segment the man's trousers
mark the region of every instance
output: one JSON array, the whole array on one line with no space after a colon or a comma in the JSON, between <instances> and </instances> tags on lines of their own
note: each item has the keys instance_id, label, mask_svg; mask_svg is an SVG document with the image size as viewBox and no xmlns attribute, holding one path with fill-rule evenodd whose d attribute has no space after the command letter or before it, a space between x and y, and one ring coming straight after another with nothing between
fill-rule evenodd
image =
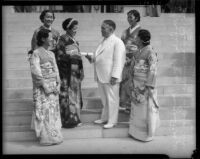
<instances>
[{"instance_id":1,"label":"man's trousers","mask_svg":"<svg viewBox=\"0 0 200 159\"><path fill-rule=\"evenodd\" d=\"M119 83L117 83L114 85L112 85L108 83L102 83L98 82L98 87L101 98L102 104L103 104L103 108L101 116L101 120L104 121L108 121L108 124L116 124L118 120L119 101Z\"/></svg>"}]
</instances>

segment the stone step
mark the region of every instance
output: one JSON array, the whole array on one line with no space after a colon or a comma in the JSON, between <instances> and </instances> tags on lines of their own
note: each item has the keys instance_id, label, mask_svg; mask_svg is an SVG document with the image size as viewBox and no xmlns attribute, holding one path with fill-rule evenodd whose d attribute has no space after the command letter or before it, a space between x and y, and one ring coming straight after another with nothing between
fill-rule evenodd
<instances>
[{"instance_id":1,"label":"stone step","mask_svg":"<svg viewBox=\"0 0 200 159\"><path fill-rule=\"evenodd\" d=\"M194 107L195 103L195 101L193 100L195 100L193 95L181 95L175 94L177 95L173 94L175 95L171 94L173 95L158 95L158 102L161 107L174 107L185 106L189 106ZM101 101L100 97L88 97L84 99L87 99L87 103L86 104L88 109L91 108L97 108L102 107L101 102Z\"/></svg>"},{"instance_id":2,"label":"stone step","mask_svg":"<svg viewBox=\"0 0 200 159\"><path fill-rule=\"evenodd\" d=\"M21 86L17 84L20 82L23 82L27 84L23 86L25 87L29 87L32 86L32 82L31 75L30 66L27 66L27 68L9 69L9 70L4 72L4 77L6 84L6 88L20 87ZM161 77L173 77L178 78L178 77L182 78L186 78L191 77L195 79L196 74L195 70L196 71L194 66L173 67L165 66L159 66L157 72L157 77L158 81ZM88 81L91 79L93 82L94 80L94 69L93 65L90 65L88 66L84 64L84 72L85 76L84 81ZM17 74L18 73L20 74Z\"/></svg>"},{"instance_id":3,"label":"stone step","mask_svg":"<svg viewBox=\"0 0 200 159\"><path fill-rule=\"evenodd\" d=\"M79 20L79 26L82 27L83 27L89 23L95 23L92 25L97 26L102 23L103 20L105 20L105 15L106 17L107 18L112 18L112 20L114 20L117 26L118 26L128 25L126 14L115 13L115 14L110 13L104 14L105 13L97 14L90 13L88 14L84 13L78 16L77 17L78 22ZM188 26L194 25L195 20L194 17L190 17L179 19L178 16L172 17L165 17L164 20L162 16L156 18L148 17L143 17L142 15L140 23L146 26L161 26L165 27L166 25L173 26L178 25L186 27ZM31 14L27 16L32 19L31 20L30 23L28 18L26 26L28 27L28 25L30 29L34 29L36 25L37 26L42 24L41 23L39 19L39 16L35 18L33 14ZM53 24L54 27L62 29L61 26L62 22L64 21L66 17L61 13L57 14L56 13L56 18ZM6 20L7 23L12 24L16 24L16 22L24 21L22 22L24 23L25 22L24 19L19 19L16 20L17 17L20 17L17 14L16 17L12 17ZM71 14L72 17L76 17L76 15L78 15L76 12L75 14ZM9 29L13 29L14 28L9 27ZM28 15L21 15L20 16L26 16ZM88 15L87 16L87 17L84 16Z\"/></svg>"},{"instance_id":4,"label":"stone step","mask_svg":"<svg viewBox=\"0 0 200 159\"><path fill-rule=\"evenodd\" d=\"M62 129L62 133L64 138L64 140L71 139L92 138L121 138L128 137L128 123L120 123L115 127L111 129L103 129L101 125L91 124L84 124L83 126L74 128L72 129ZM170 120L163 123L162 123L160 127L159 127L154 135L159 136L180 135L192 135L195 133L195 129L194 122L192 121L170 121ZM8 131L4 133L4 141L31 141L36 140L35 133L34 131L20 131L16 132ZM11 127L7 129L13 129Z\"/></svg>"},{"instance_id":5,"label":"stone step","mask_svg":"<svg viewBox=\"0 0 200 159\"><path fill-rule=\"evenodd\" d=\"M174 63L170 62L167 66L167 62L165 62L159 61L159 62L157 70L157 74L158 78L160 76L181 76L179 77L186 76L195 76L196 72L195 73L195 68L194 63L187 64L189 65L183 65L184 63L183 61L182 65L175 62ZM10 63L10 62L4 65L4 66L6 70L5 75L5 79L9 79L10 77L12 81L12 78L18 79L17 78L21 79L24 78L31 78L30 67L30 66L29 62L22 61L18 63L16 62ZM87 61L83 60L83 66L86 77L93 76L94 76L94 66L88 63ZM24 76L19 76L17 73L17 72L23 75ZM20 67L19 64L19 63L21 63ZM22 74L25 72L25 75ZM18 76L15 76L16 75Z\"/></svg>"},{"instance_id":6,"label":"stone step","mask_svg":"<svg viewBox=\"0 0 200 159\"><path fill-rule=\"evenodd\" d=\"M174 63L175 62L177 61L178 64L183 64L180 62L185 62L186 64L187 65L191 63L194 63L196 58L194 52L180 52L182 51L176 52L178 51L174 52L168 51L166 52L157 52L158 57L159 61L165 61L170 62L170 61ZM26 61L27 61L27 51L25 47L23 48L18 48L18 50L17 50L13 48L6 48L6 51L9 53L5 55L6 62ZM86 61L86 59L84 58L82 59ZM91 48L90 52L92 50ZM155 49L156 51L156 48Z\"/></svg>"},{"instance_id":7,"label":"stone step","mask_svg":"<svg viewBox=\"0 0 200 159\"><path fill-rule=\"evenodd\" d=\"M188 52L190 51L195 52L195 43L190 41L170 41L165 39L161 41L160 40L158 37L156 40L155 38L153 42L152 40L152 46L154 46L158 51L159 52L166 52L170 50L170 51L175 52ZM94 48L98 47L99 41L98 39L93 39L96 41L80 41L80 46L81 50L86 51L81 47L85 47L91 50L91 47ZM27 48L30 48L31 44L30 44L31 39L27 40L29 43L27 42L28 43L23 44L15 43L12 44L12 48L14 48L15 52L16 52L18 48L22 47L26 48L22 51L27 52ZM9 47L10 43L6 43L8 44L5 44L5 47ZM9 54L10 52L5 50L5 54ZM167 45L166 46L166 41L169 41ZM100 39L102 39L101 37Z\"/></svg>"},{"instance_id":8,"label":"stone step","mask_svg":"<svg viewBox=\"0 0 200 159\"><path fill-rule=\"evenodd\" d=\"M32 82L30 69L28 68L24 68L20 69L9 69L4 72L4 78L6 81L6 88L12 88L21 87L19 83L23 81L26 84L22 86L24 87L28 87L32 86ZM158 81L161 77L165 77L178 78L187 78L192 77L195 79L196 74L195 69L195 67L191 66L187 66L189 67L163 67L163 69L158 67L158 77ZM94 80L94 70L93 66L89 67L84 67L85 78L84 79L85 82L91 80L95 81Z\"/></svg>"},{"instance_id":9,"label":"stone step","mask_svg":"<svg viewBox=\"0 0 200 159\"><path fill-rule=\"evenodd\" d=\"M171 44L173 45L163 45L162 43L163 39L162 41L158 40L155 39L152 43L155 49L157 50L158 54L166 54L171 53L174 54L175 57L177 52L178 54L179 52L184 53L192 52L193 54L195 51L194 42L189 42L186 44L182 43L181 43L178 45L184 44L184 47L180 47L174 43ZM22 54L27 55L27 51L31 49L30 48L31 44L29 42L29 44L25 46L23 45L11 46L13 47L8 46L4 48L4 50L3 55L4 53L6 57L8 56L12 56L12 54ZM90 52L96 49L97 45L101 40L101 38L100 38L98 43L98 40L96 41L97 43L96 45L92 45L89 43L85 43L85 45L84 45L80 43L80 50L84 51L88 51ZM187 49L185 46L187 45L188 47ZM177 46L177 48L174 47ZM14 56L15 59L16 56ZM18 56L17 57L21 57L19 56ZM88 34L87 36L89 36ZM171 49L169 49L170 47ZM170 50L170 52L168 51Z\"/></svg>"},{"instance_id":10,"label":"stone step","mask_svg":"<svg viewBox=\"0 0 200 159\"><path fill-rule=\"evenodd\" d=\"M192 44L194 45L195 41L194 36L195 38L195 33L190 31L192 29L187 29L187 30L188 32L177 34L174 31L168 32L157 34L158 33L158 29L156 33L156 32L157 26L155 30L151 29L148 30L151 32L152 37L151 40L153 45L154 41L168 41L168 44L172 44L174 43L187 45ZM101 38L102 38L99 28L94 30L95 29L90 30L90 33L84 31L84 28L79 28L79 34L77 34L76 38L79 42L80 45L84 45L87 41L87 43L94 42L98 44L99 43ZM5 38L5 43L14 47L17 46L29 46L31 42L33 32L32 34L23 34L17 38L16 38L11 35L20 34L18 33L13 32L13 34L9 35ZM121 36L118 30L118 36L121 37ZM86 27L85 30L87 30ZM63 33L61 32L60 32L61 34ZM84 37L88 36L87 37L87 38ZM185 29L186 31L186 28L184 28ZM123 29L122 30L123 32ZM20 33L20 30L19 31Z\"/></svg>"},{"instance_id":11,"label":"stone step","mask_svg":"<svg viewBox=\"0 0 200 159\"><path fill-rule=\"evenodd\" d=\"M194 93L186 94L178 94L173 92L177 90L176 89L172 90L174 89L169 90L169 88L166 88L166 90L161 96L159 93L158 98L158 102L159 102L161 106L177 106L182 105L186 106L189 105L193 105L194 103ZM19 99L19 100L23 99L32 98L32 92L30 88L26 89L6 89L6 90L4 95L5 99ZM83 100L88 101L89 99L91 103L90 106L94 101L94 104L97 105L99 104L95 104L95 102L101 102L100 99L101 98L97 95L98 96L84 96L84 98ZM168 94L167 92L168 90ZM84 95L84 93L82 94ZM162 93L162 90L161 91ZM165 93L167 94L164 94Z\"/></svg>"},{"instance_id":12,"label":"stone step","mask_svg":"<svg viewBox=\"0 0 200 159\"><path fill-rule=\"evenodd\" d=\"M179 120L180 119L175 120L169 119L171 120L161 120L160 125L160 127L164 128L165 126L165 128L169 127L173 128L183 126L187 127L193 125L194 127L195 123L195 120L193 119L189 119L181 120L183 119ZM25 124L23 125L4 125L4 131L7 132L25 132L32 131L31 129L31 125L29 124ZM124 128L126 124L127 126L129 122L128 121L126 122L118 122L118 126L120 125L124 125ZM96 125L97 127L97 124L94 124L93 121L92 122L88 123L90 122L83 123L83 125ZM68 130L70 130L69 128Z\"/></svg>"},{"instance_id":13,"label":"stone step","mask_svg":"<svg viewBox=\"0 0 200 159\"><path fill-rule=\"evenodd\" d=\"M190 24L185 24L187 25L181 24L165 24L167 23L159 24L153 23L153 22L149 25L147 21L143 21L139 24L144 28L147 28L151 33L152 37L166 36L170 37L171 36L175 37L190 36L195 34L194 30L195 28L195 21ZM14 35L18 35L19 41L23 41L23 38L27 39L28 38L32 38L33 33L35 29L42 25L41 23L37 23L37 21L33 20L30 24L26 23L27 24L23 25L23 31L20 27L22 26L21 25L20 23L15 24L15 28L12 27L13 23L14 22L11 22L7 23L7 27L6 27L5 31L8 31L4 34L9 35L3 38L7 39L12 40L18 39L14 36L12 39L11 37L14 33ZM76 36L79 41L79 37L84 36L91 35L96 37L97 36L101 37L101 30L100 32L101 20L97 23L93 24L93 28L90 28L90 32L86 31L88 30L88 24L91 22L87 20L85 21L81 21L79 24L78 33ZM128 22L118 21L116 21L116 28L115 33L119 34L119 37L125 29L129 27L129 26ZM64 34L65 32L62 28L62 22L61 20L59 25L59 23L53 23L52 27L56 29L60 34ZM20 35L19 37L20 33L22 33L21 36ZM165 32L161 31L165 30Z\"/></svg>"},{"instance_id":14,"label":"stone step","mask_svg":"<svg viewBox=\"0 0 200 159\"><path fill-rule=\"evenodd\" d=\"M158 75L163 75L163 74L167 76L190 76L195 74L195 54L193 53L176 53L173 55L169 54L168 56L164 56L163 54L158 54ZM25 53L24 55L20 54L18 58L18 55L13 54L10 56L5 57L5 62L4 66L6 70L5 75L6 78L12 75L11 71L14 74L16 74L15 70L19 72L20 70L23 71L27 71L27 69L30 73L30 65L27 59L27 55ZM82 59L85 72L86 76L87 75L91 73L91 70L93 73L93 65L90 64L87 59L83 57ZM15 78L17 77L13 75ZM21 63L21 65L18 64ZM30 74L29 77L31 77ZM21 75L20 78L22 78Z\"/></svg>"},{"instance_id":15,"label":"stone step","mask_svg":"<svg viewBox=\"0 0 200 159\"><path fill-rule=\"evenodd\" d=\"M162 22L160 22L164 20L162 18L158 18L154 19L150 18L146 18L142 17L142 19L140 23L144 28L149 28L151 29L158 28L159 30L164 29L168 32L174 30L175 31L183 30L184 32L183 28L190 29L193 27L194 27L195 22L194 20L186 19L189 21L181 22L176 22L179 20L173 21L176 19L174 18L169 21L165 20L167 21ZM99 15L95 15L97 16L93 17L90 15L86 18L88 19L82 19L83 16L81 14L80 17L76 20L80 19L79 22L79 30L85 29L84 30L88 29L88 24L93 23L93 28L92 26L91 30L100 30L100 26L103 20L105 20L105 17L100 18ZM41 21L40 23L38 16L36 19L33 19L30 15L30 17L32 20L29 24L27 20L27 22L28 23L22 22L26 24L23 28L24 31L29 32L30 30L34 30L39 26L41 25ZM117 27L116 28L117 30L121 30L128 27L128 23L126 19L128 19L126 17L123 19L115 19L114 15L110 16L115 22ZM11 20L13 21L7 21L7 23L8 27L4 28L11 31L14 31L14 27L13 29L11 26L15 24L16 27L15 28L17 31L21 31L20 24L21 24L20 21L17 21L17 24L15 19ZM63 31L62 26L61 28L62 22L66 19L64 18L60 19L56 19L53 24L53 27L58 30L61 31ZM106 17L108 18L109 16L107 13Z\"/></svg>"},{"instance_id":16,"label":"stone step","mask_svg":"<svg viewBox=\"0 0 200 159\"><path fill-rule=\"evenodd\" d=\"M193 94L187 95L187 97L184 93L181 99L181 95L177 96L174 96L174 100L172 95L170 99L170 96L161 96L161 99L159 99L159 104L164 107L168 107L177 106L175 107L181 106L182 103L184 107L185 106L194 106L194 101L195 95ZM33 103L33 99L31 98L22 98L8 99L4 98L6 99L3 107L5 111L9 111L24 110L32 110ZM100 98L98 97L99 95L97 88L93 87L94 88L84 88L83 91L83 108L101 108L102 106L102 104ZM167 99L171 100L169 101L171 102L167 102ZM27 95L27 92L23 92L26 93ZM183 99L183 101L180 100ZM176 105L173 105L174 104Z\"/></svg>"},{"instance_id":17,"label":"stone step","mask_svg":"<svg viewBox=\"0 0 200 159\"><path fill-rule=\"evenodd\" d=\"M174 94L194 94L195 90L195 84L162 84L158 83L157 86L157 90L159 95L163 95ZM5 84L6 90L9 96L12 93L14 96L14 93L19 94L23 94L24 90L25 91L29 93L26 95L26 98L29 98L28 94L31 94L32 92L32 80L17 80L17 82L15 79L7 81L6 79ZM84 92L86 88L91 89L92 87L90 86L95 86L93 87L97 88L97 85L95 81L90 78L85 78L82 83L82 92L84 96Z\"/></svg>"},{"instance_id":18,"label":"stone step","mask_svg":"<svg viewBox=\"0 0 200 159\"><path fill-rule=\"evenodd\" d=\"M188 66L195 65L195 54L194 52L190 52L182 51L181 53L181 49L178 53L177 51L172 53L166 52L158 52L156 47L156 49L155 49L158 55L159 65L166 66L171 66L169 65L178 66ZM4 57L6 63L17 63L19 62L28 63L27 48L25 48L23 49L18 47L18 48L15 49L11 48L5 52L7 53ZM91 46L88 50L87 46L84 46L80 49L83 51L94 52L94 51L96 48L96 46L92 48ZM85 64L89 64L87 59L83 57L82 59L84 63Z\"/></svg>"},{"instance_id":19,"label":"stone step","mask_svg":"<svg viewBox=\"0 0 200 159\"><path fill-rule=\"evenodd\" d=\"M124 17L122 16L126 17L126 13L124 16L124 13L100 13L92 14L91 16L91 13L67 13L70 16L68 17L73 16L75 18L80 18L80 16L81 14L83 19L88 17L89 15L92 17L97 17L95 16L99 15L99 17L104 17L105 15L110 16L116 15L115 16L116 17L112 17L116 19L117 19L116 14L117 15L121 18L121 16ZM166 18L166 20L169 20L173 18L183 18L181 19L176 19L179 21L183 21L187 19L187 18L194 19L194 14L182 13L163 13L159 15L161 16L159 17ZM34 17L32 18L38 18L40 14L41 13L33 12L30 13L17 13L5 15L16 20L15 17L20 15L21 16L25 18L28 18L30 15ZM56 19L59 19L61 17L65 17L66 15L66 13L59 13L55 13ZM148 19L149 18L153 20L158 19L156 18L160 18L158 17L143 17ZM6 8L9 9L9 7ZM10 20L9 18L8 20ZM29 18L28 20L30 20ZM164 19L163 21L165 21Z\"/></svg>"},{"instance_id":20,"label":"stone step","mask_svg":"<svg viewBox=\"0 0 200 159\"><path fill-rule=\"evenodd\" d=\"M5 88L17 88L32 87L32 80L30 70L26 70L25 71L23 67L21 71L20 70L10 69L9 71L5 72L4 81L5 79ZM178 77L185 78L192 77L195 79L196 74L195 69L196 68L192 66L184 67L164 67L160 66L159 68L158 66L157 76L157 80L162 77ZM84 70L85 77L83 81L84 82L90 82L94 81L94 69L92 65L91 67L87 66L89 67L84 67L85 72ZM157 82L158 85L161 85L159 84L161 83ZM18 73L20 74L17 74Z\"/></svg>"},{"instance_id":21,"label":"stone step","mask_svg":"<svg viewBox=\"0 0 200 159\"><path fill-rule=\"evenodd\" d=\"M186 80L190 78L193 78L193 82L195 79L195 75L196 75L194 63L190 62L192 63L181 62L182 64L178 63L174 62L169 62L168 65L166 60L166 62L162 61L158 62L162 64L162 68L158 67L158 78L159 84L160 82L162 83L161 79L160 81L159 79L163 78L180 79L181 79L178 83L182 81L183 78L187 77L187 79ZM27 83L28 81L28 85L25 87L30 86L31 82L30 78L31 80L30 66L27 61L27 64L26 62L27 67L24 67L18 68L17 63L11 64L17 66L17 68L5 68L5 65L4 68L4 77L3 75L4 79L12 80L9 83L9 81L6 83L13 85L15 84L15 82L19 83L19 81L26 80L23 82ZM83 61L85 75L85 79L87 82L86 78L92 78L93 81L94 79L94 69L93 65L91 65L84 60ZM186 76L184 77L177 77L179 76ZM186 66L182 66L183 63ZM13 84L13 80L15 81ZM167 79L167 83L169 83L168 81Z\"/></svg>"},{"instance_id":22,"label":"stone step","mask_svg":"<svg viewBox=\"0 0 200 159\"><path fill-rule=\"evenodd\" d=\"M193 107L172 107L168 108L164 107L161 107L159 111L160 113L160 117L161 121L170 120L195 120L195 108ZM31 120L32 112L31 110L27 111L10 111L4 112L4 125L12 126L21 126L31 124ZM83 109L81 112L81 121L84 123L91 123L95 120L99 119L101 114L101 109ZM118 122L127 122L129 121L129 117L130 115L125 112L121 110L119 112Z\"/></svg>"},{"instance_id":23,"label":"stone step","mask_svg":"<svg viewBox=\"0 0 200 159\"><path fill-rule=\"evenodd\" d=\"M179 107L183 105L184 106L194 107L195 106L194 101L194 95L186 96L185 93L182 97L182 99L180 95L173 98L172 95L170 99L170 96L160 96L162 97L158 99L160 106L165 107ZM9 99L4 101L5 103L3 109L4 107L4 111L25 111L32 110L33 104L33 99L31 98L23 99L17 98L15 99ZM98 89L92 88L94 90L88 89L84 89L83 94L83 108L102 108L102 104L100 98L96 96L100 95L99 94L97 90ZM168 101L167 100L167 99L171 101L170 102Z\"/></svg>"}]
</instances>

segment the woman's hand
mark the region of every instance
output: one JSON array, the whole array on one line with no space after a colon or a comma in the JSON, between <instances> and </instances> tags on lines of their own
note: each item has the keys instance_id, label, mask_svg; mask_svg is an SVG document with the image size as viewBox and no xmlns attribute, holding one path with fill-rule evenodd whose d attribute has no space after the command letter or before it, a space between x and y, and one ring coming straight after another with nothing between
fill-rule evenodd
<instances>
[{"instance_id":1,"label":"woman's hand","mask_svg":"<svg viewBox=\"0 0 200 159\"><path fill-rule=\"evenodd\" d=\"M126 57L125 65L127 66L128 65L131 63L131 59L128 57Z\"/></svg>"},{"instance_id":2,"label":"woman's hand","mask_svg":"<svg viewBox=\"0 0 200 159\"><path fill-rule=\"evenodd\" d=\"M76 71L77 71L79 67L78 66L77 64L71 64L71 70Z\"/></svg>"},{"instance_id":3,"label":"woman's hand","mask_svg":"<svg viewBox=\"0 0 200 159\"><path fill-rule=\"evenodd\" d=\"M48 86L47 84L43 84L43 87L46 94L50 94L52 91Z\"/></svg>"},{"instance_id":4,"label":"woman's hand","mask_svg":"<svg viewBox=\"0 0 200 159\"><path fill-rule=\"evenodd\" d=\"M44 116L40 110L36 110L36 114L34 115L36 115L36 119L41 122L42 121L43 121L45 117Z\"/></svg>"},{"instance_id":5,"label":"woman's hand","mask_svg":"<svg viewBox=\"0 0 200 159\"><path fill-rule=\"evenodd\" d=\"M89 61L91 64L93 59L92 58L92 56L88 55L85 56Z\"/></svg>"}]
</instances>

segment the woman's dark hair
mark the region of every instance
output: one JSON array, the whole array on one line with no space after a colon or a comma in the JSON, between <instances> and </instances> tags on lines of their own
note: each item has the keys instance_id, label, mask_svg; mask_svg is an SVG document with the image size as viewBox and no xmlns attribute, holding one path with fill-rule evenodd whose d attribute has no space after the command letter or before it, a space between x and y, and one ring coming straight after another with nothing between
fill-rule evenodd
<instances>
[{"instance_id":1,"label":"woman's dark hair","mask_svg":"<svg viewBox=\"0 0 200 159\"><path fill-rule=\"evenodd\" d=\"M138 23L140 20L140 13L136 10L130 10L127 14L127 15L132 14L130 15L134 15L134 16L137 20Z\"/></svg>"},{"instance_id":2,"label":"woman's dark hair","mask_svg":"<svg viewBox=\"0 0 200 159\"><path fill-rule=\"evenodd\" d=\"M71 30L75 25L78 25L78 21L72 18L67 18L69 19L64 20L62 24L62 28L66 31L67 29ZM69 26L68 27L68 25L69 25Z\"/></svg>"},{"instance_id":3,"label":"woman's dark hair","mask_svg":"<svg viewBox=\"0 0 200 159\"><path fill-rule=\"evenodd\" d=\"M150 44L151 35L149 31L144 29L143 29L139 30L139 31L137 36L143 41L143 45L145 46Z\"/></svg>"},{"instance_id":4,"label":"woman's dark hair","mask_svg":"<svg viewBox=\"0 0 200 159\"><path fill-rule=\"evenodd\" d=\"M55 16L53 11L49 10L45 10L41 12L40 17L39 17L42 23L44 22L44 18L47 12L48 13L49 12L53 14L53 19L55 19Z\"/></svg>"},{"instance_id":5,"label":"woman's dark hair","mask_svg":"<svg viewBox=\"0 0 200 159\"><path fill-rule=\"evenodd\" d=\"M42 46L44 42L43 43L42 38L48 38L49 36L49 32L52 32L49 30L45 29L41 29L37 34L37 38L36 36L37 40L37 44L38 46Z\"/></svg>"},{"instance_id":6,"label":"woman's dark hair","mask_svg":"<svg viewBox=\"0 0 200 159\"><path fill-rule=\"evenodd\" d=\"M114 21L110 20L104 20L103 23L107 24L113 28L114 31L116 29L116 25Z\"/></svg>"}]
</instances>

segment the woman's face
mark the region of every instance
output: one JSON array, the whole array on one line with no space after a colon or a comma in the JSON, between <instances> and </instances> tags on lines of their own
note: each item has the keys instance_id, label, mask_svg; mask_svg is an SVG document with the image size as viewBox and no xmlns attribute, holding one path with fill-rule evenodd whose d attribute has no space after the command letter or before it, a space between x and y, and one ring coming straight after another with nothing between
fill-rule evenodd
<instances>
[{"instance_id":1,"label":"woman's face","mask_svg":"<svg viewBox=\"0 0 200 159\"><path fill-rule=\"evenodd\" d=\"M49 47L50 45L51 47L52 40L53 42L52 33L50 31L49 34L48 38L44 39L44 45Z\"/></svg>"},{"instance_id":2,"label":"woman's face","mask_svg":"<svg viewBox=\"0 0 200 159\"><path fill-rule=\"evenodd\" d=\"M135 39L135 42L137 46L141 46L142 45L142 41L140 37L137 35Z\"/></svg>"},{"instance_id":3,"label":"woman's face","mask_svg":"<svg viewBox=\"0 0 200 159\"><path fill-rule=\"evenodd\" d=\"M137 20L133 14L128 14L127 19L130 26L135 26L137 24Z\"/></svg>"},{"instance_id":4,"label":"woman's face","mask_svg":"<svg viewBox=\"0 0 200 159\"><path fill-rule=\"evenodd\" d=\"M73 38L76 34L78 29L78 25L74 25L72 29L68 30L68 31Z\"/></svg>"},{"instance_id":5,"label":"woman's face","mask_svg":"<svg viewBox=\"0 0 200 159\"><path fill-rule=\"evenodd\" d=\"M43 22L46 27L50 27L52 24L54 20L53 17L53 13L49 12L47 12L44 17Z\"/></svg>"}]
</instances>

